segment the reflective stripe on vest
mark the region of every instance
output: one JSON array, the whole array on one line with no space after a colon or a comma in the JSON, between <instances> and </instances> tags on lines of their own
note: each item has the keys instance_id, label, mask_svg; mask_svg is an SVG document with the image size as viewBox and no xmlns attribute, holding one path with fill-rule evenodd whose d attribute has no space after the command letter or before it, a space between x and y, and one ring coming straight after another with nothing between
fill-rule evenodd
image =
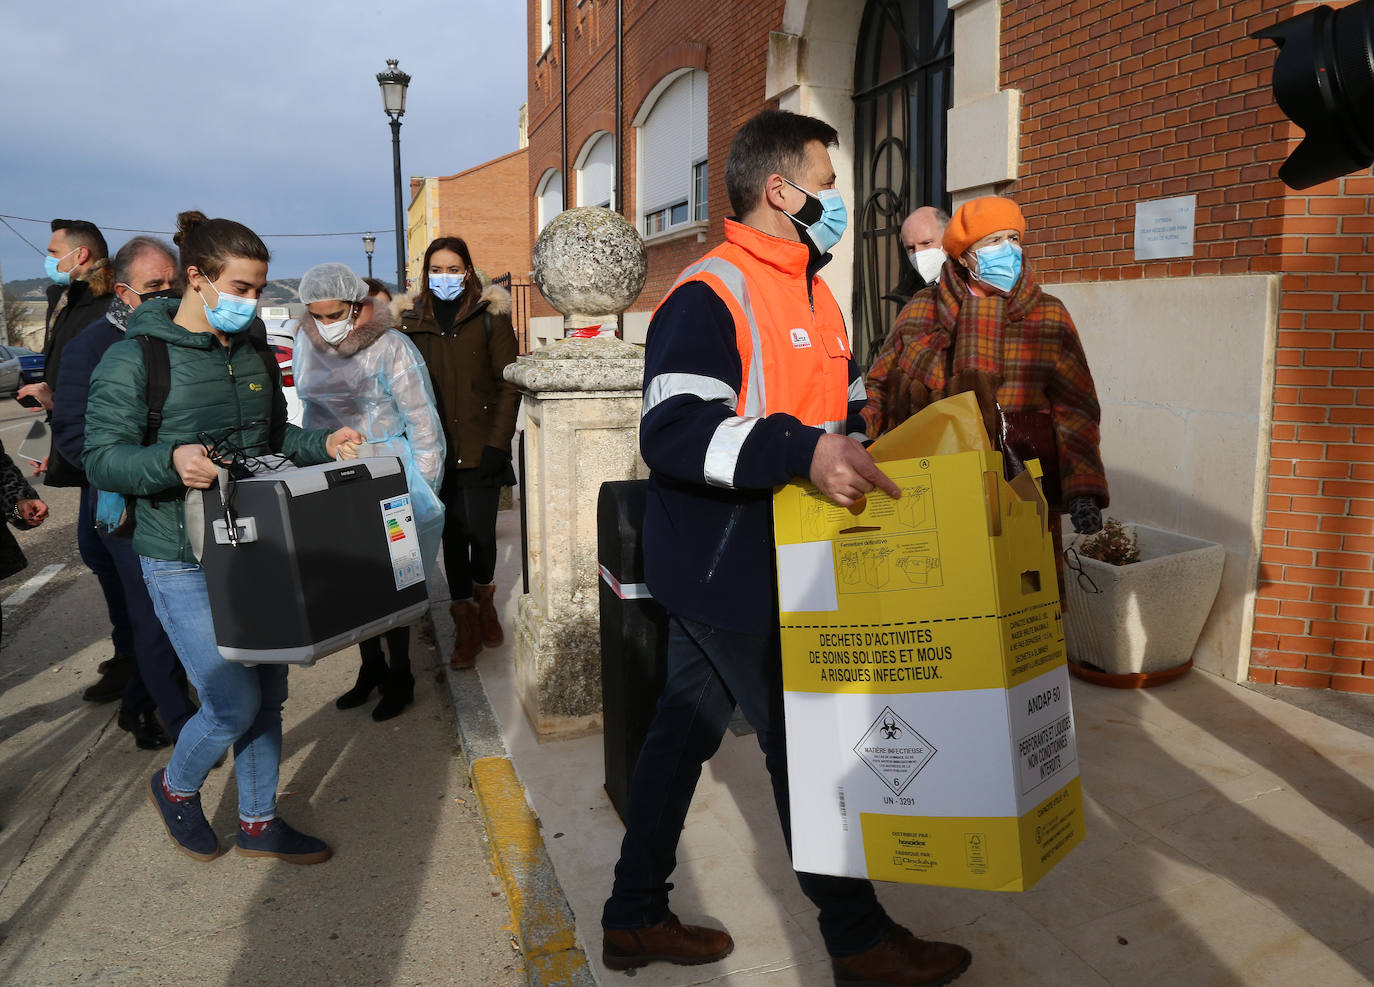
<instances>
[{"instance_id":1,"label":"reflective stripe on vest","mask_svg":"<svg viewBox=\"0 0 1374 987\"><path fill-rule=\"evenodd\" d=\"M723 381L703 375L683 373L666 373L655 376L645 387L642 402L641 419L659 404L670 398L684 394L693 396L707 403L720 401L735 409L738 399L736 392Z\"/></svg>"},{"instance_id":2,"label":"reflective stripe on vest","mask_svg":"<svg viewBox=\"0 0 1374 987\"><path fill-rule=\"evenodd\" d=\"M752 358L762 352L762 339L750 298L746 279L737 266L719 257L708 255L684 270L673 288L691 280L698 280L701 274L714 276L726 289L730 297L722 298L737 319L741 313L748 325L751 348L748 357L741 352L741 357L746 363L743 393L739 397L736 408L738 414L745 417L763 417L766 413L766 390L762 360Z\"/></svg>"},{"instance_id":3,"label":"reflective stripe on vest","mask_svg":"<svg viewBox=\"0 0 1374 987\"><path fill-rule=\"evenodd\" d=\"M735 405L736 414L744 418L765 416L772 411L785 412L799 418L803 423L830 433L843 434L848 414L848 406L834 408L842 414L838 419L828 419L823 412L814 406L810 409L793 407L769 408L765 362L760 355L764 352L763 337L747 279L739 266L713 252L684 270L668 293L687 281L699 280L712 287L730 311L735 322L743 373L743 387ZM845 401L865 400L864 384L861 376L847 382ZM776 366L785 367L788 362L786 348L779 347L773 361ZM830 407L823 395L810 395L818 406ZM811 346L822 341L812 339ZM747 325L747 336L741 329ZM844 366L847 375L848 360Z\"/></svg>"},{"instance_id":4,"label":"reflective stripe on vest","mask_svg":"<svg viewBox=\"0 0 1374 987\"><path fill-rule=\"evenodd\" d=\"M845 358L838 368L836 347L824 335L842 329L843 322L822 326L808 306L805 326L791 329L790 346L778 341L778 334L793 323L775 326L770 337L761 326L749 280L737 264L713 252L685 269L665 297L685 282L700 281L710 287L731 313L743 377L738 395L726 382L703 375L672 373L655 376L645 387L642 417L666 399L686 393L704 401L722 401L736 413L718 424L708 444L703 465L703 480L710 485L732 488L742 447L760 419L771 413L786 412L806 424L833 434L845 434L849 402L865 399L863 379L848 380L847 343L838 339ZM778 374L800 373L805 376L774 381L776 408L769 408L768 365ZM778 305L760 304L759 312L776 319L778 312L795 308L795 299L781 299ZM826 385L799 395L791 380L812 381L820 378ZM765 349L765 339L771 339L772 350ZM845 386L842 404L838 387Z\"/></svg>"}]
</instances>

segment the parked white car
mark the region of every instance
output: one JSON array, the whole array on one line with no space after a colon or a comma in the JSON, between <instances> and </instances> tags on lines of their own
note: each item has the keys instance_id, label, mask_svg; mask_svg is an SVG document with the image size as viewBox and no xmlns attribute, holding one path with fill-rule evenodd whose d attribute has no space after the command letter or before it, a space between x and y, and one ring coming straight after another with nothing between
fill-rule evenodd
<instances>
[{"instance_id":1,"label":"parked white car","mask_svg":"<svg viewBox=\"0 0 1374 987\"><path fill-rule=\"evenodd\" d=\"M295 336L300 324L299 320L294 318L280 319L263 319L267 329L267 341L277 359L281 372L282 386L288 409L288 421L299 426L302 418L302 405L296 393L292 369Z\"/></svg>"}]
</instances>

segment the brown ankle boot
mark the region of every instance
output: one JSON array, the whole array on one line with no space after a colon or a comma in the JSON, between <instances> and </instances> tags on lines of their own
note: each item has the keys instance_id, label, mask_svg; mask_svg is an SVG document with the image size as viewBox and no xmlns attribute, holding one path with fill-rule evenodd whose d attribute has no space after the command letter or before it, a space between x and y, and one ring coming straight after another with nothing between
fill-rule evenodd
<instances>
[{"instance_id":1,"label":"brown ankle boot","mask_svg":"<svg viewBox=\"0 0 1374 987\"><path fill-rule=\"evenodd\" d=\"M482 647L478 605L471 600L452 602L450 608L454 623L455 638L453 650L450 660L450 669L464 669L473 667L476 655Z\"/></svg>"},{"instance_id":2,"label":"brown ankle boot","mask_svg":"<svg viewBox=\"0 0 1374 987\"><path fill-rule=\"evenodd\" d=\"M894 924L884 939L866 952L841 958L832 957L832 970L837 987L859 987L867 984L894 987L901 985L912 987L941 987L958 978L971 964L971 954L967 949L954 944L919 939L903 927Z\"/></svg>"},{"instance_id":3,"label":"brown ankle boot","mask_svg":"<svg viewBox=\"0 0 1374 987\"><path fill-rule=\"evenodd\" d=\"M619 930L603 928L603 962L610 970L631 971L652 962L664 962L680 965L698 965L716 961L730 954L735 946L731 936L723 930L681 924L671 913L668 918L651 927L638 930Z\"/></svg>"},{"instance_id":4,"label":"brown ankle boot","mask_svg":"<svg viewBox=\"0 0 1374 987\"><path fill-rule=\"evenodd\" d=\"M474 598L478 606L481 637L483 644L489 646L498 646L504 643L504 636L494 604L495 585L486 586L476 585L474 589Z\"/></svg>"}]
</instances>

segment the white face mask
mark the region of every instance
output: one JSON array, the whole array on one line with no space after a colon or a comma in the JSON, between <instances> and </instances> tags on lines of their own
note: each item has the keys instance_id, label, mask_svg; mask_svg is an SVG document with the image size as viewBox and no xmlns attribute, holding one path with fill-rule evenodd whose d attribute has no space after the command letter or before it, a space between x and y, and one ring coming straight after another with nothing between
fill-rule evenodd
<instances>
[{"instance_id":1,"label":"white face mask","mask_svg":"<svg viewBox=\"0 0 1374 987\"><path fill-rule=\"evenodd\" d=\"M330 345L337 345L353 328L354 319L350 316L346 319L331 323L326 323L316 320L316 326L322 336Z\"/></svg>"},{"instance_id":2,"label":"white face mask","mask_svg":"<svg viewBox=\"0 0 1374 987\"><path fill-rule=\"evenodd\" d=\"M936 282L947 256L943 249L936 247L915 251L908 255L910 262L925 282L929 284Z\"/></svg>"}]
</instances>

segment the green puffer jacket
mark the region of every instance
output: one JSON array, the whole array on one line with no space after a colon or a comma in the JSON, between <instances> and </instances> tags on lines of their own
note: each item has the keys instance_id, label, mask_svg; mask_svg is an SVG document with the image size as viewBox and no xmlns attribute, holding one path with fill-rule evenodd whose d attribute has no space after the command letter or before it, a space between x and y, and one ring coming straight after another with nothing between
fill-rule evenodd
<instances>
[{"instance_id":1,"label":"green puffer jacket","mask_svg":"<svg viewBox=\"0 0 1374 987\"><path fill-rule=\"evenodd\" d=\"M171 321L180 302L175 299L152 299L142 304L130 318L126 336L150 335L168 341L171 386L163 408L163 421L155 444L142 445L147 422L146 375L141 345L130 337L109 347L92 377L86 418L84 464L90 484L100 489L137 496L134 548L141 556L195 563L185 526L184 488L172 463L172 449L183 444L230 439L251 456L279 451L301 466L328 462L326 430L305 431L287 423L286 402L250 341L241 334L231 338L227 350L212 333L192 333Z\"/></svg>"}]
</instances>

